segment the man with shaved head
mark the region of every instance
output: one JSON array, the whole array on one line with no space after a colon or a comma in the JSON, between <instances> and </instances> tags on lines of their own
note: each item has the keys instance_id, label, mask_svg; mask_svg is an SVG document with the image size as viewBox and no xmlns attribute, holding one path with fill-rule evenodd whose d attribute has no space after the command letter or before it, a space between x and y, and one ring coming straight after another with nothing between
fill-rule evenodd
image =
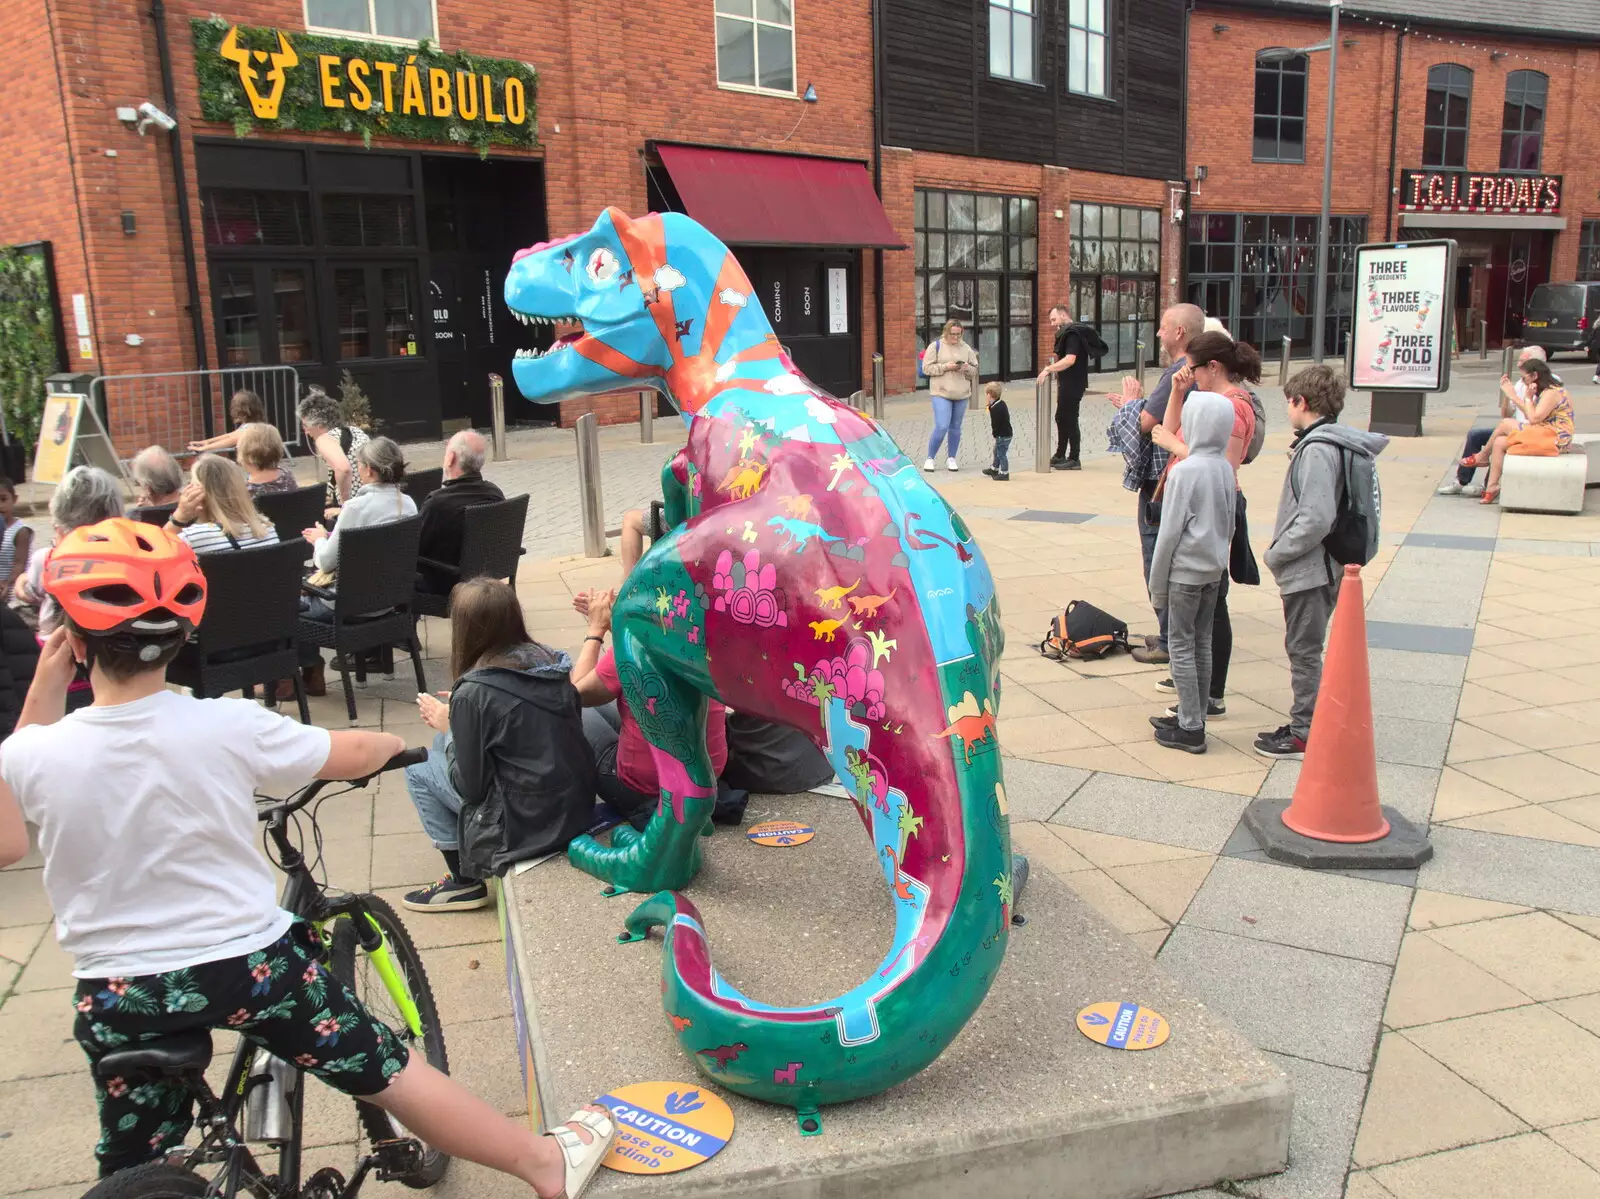
<instances>
[{"instance_id":1,"label":"man with shaved head","mask_svg":"<svg viewBox=\"0 0 1600 1199\"><path fill-rule=\"evenodd\" d=\"M1149 441L1152 430L1164 420L1174 375L1188 363L1186 353L1189 342L1204 330L1205 314L1198 306L1183 302L1165 310L1156 334L1169 362L1151 393L1144 397L1137 378L1126 376L1120 392L1107 396L1119 409L1128 408L1113 424L1113 434L1138 406L1138 448L1135 453L1131 423L1127 425L1127 441L1123 447L1129 466L1124 475L1124 486L1138 493L1136 517L1140 533L1144 574L1147 585L1159 526L1148 521L1149 507L1170 455ZM1134 647L1135 660L1150 663L1166 663L1168 659L1166 611L1157 609L1159 634L1146 637L1146 644Z\"/></svg>"},{"instance_id":2,"label":"man with shaved head","mask_svg":"<svg viewBox=\"0 0 1600 1199\"><path fill-rule=\"evenodd\" d=\"M497 502L505 498L500 488L481 474L489 447L482 435L469 429L454 434L447 443L443 459L443 485L425 500L421 508L420 558L451 565L459 564L463 531L463 513L467 507ZM448 594L459 578L455 573L419 565L417 584L419 590L435 594Z\"/></svg>"}]
</instances>

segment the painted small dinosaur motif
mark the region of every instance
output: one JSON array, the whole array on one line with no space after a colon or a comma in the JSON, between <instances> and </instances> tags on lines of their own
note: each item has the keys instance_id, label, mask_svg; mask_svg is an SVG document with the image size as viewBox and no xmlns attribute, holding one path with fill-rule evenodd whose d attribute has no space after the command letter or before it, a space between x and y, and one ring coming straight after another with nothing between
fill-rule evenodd
<instances>
[{"instance_id":1,"label":"painted small dinosaur motif","mask_svg":"<svg viewBox=\"0 0 1600 1199\"><path fill-rule=\"evenodd\" d=\"M803 1062L789 1062L787 1066L781 1069L775 1068L773 1072L773 1082L785 1085L796 1085L798 1072L803 1066Z\"/></svg>"},{"instance_id":2,"label":"painted small dinosaur motif","mask_svg":"<svg viewBox=\"0 0 1600 1199\"><path fill-rule=\"evenodd\" d=\"M972 560L973 556L963 543L951 541L942 535L923 529L916 528L914 522L920 519L918 513L908 513L906 521L905 532L907 543L915 550L931 550L938 544L943 544L954 549L960 562L966 563Z\"/></svg>"},{"instance_id":3,"label":"painted small dinosaur motif","mask_svg":"<svg viewBox=\"0 0 1600 1199\"><path fill-rule=\"evenodd\" d=\"M962 702L949 708L950 725L934 735L941 738L956 738L961 741L965 764L971 765L974 746L985 743L994 743L996 739L996 718L989 699L985 698L980 709L973 694L969 691L964 694Z\"/></svg>"},{"instance_id":4,"label":"painted small dinosaur motif","mask_svg":"<svg viewBox=\"0 0 1600 1199\"><path fill-rule=\"evenodd\" d=\"M843 620L828 619L820 621L807 622L813 631L814 638L820 641L833 642L837 631L843 624Z\"/></svg>"},{"instance_id":5,"label":"painted small dinosaur motif","mask_svg":"<svg viewBox=\"0 0 1600 1199\"><path fill-rule=\"evenodd\" d=\"M889 861L893 879L892 888L896 898L906 901L913 901L915 897L906 878L901 872L899 856L894 848L886 846L882 852Z\"/></svg>"},{"instance_id":6,"label":"painted small dinosaur motif","mask_svg":"<svg viewBox=\"0 0 1600 1199\"><path fill-rule=\"evenodd\" d=\"M718 489L728 492L733 498L744 499L754 494L767 470L766 463L743 463L733 472L731 481L725 479L723 485Z\"/></svg>"},{"instance_id":7,"label":"painted small dinosaur motif","mask_svg":"<svg viewBox=\"0 0 1600 1199\"><path fill-rule=\"evenodd\" d=\"M712 1069L719 1072L726 1071L728 1066L749 1049L748 1045L742 1042L739 1042L708 1049L703 1049L696 1051L707 1058L712 1065Z\"/></svg>"},{"instance_id":8,"label":"painted small dinosaur motif","mask_svg":"<svg viewBox=\"0 0 1600 1199\"><path fill-rule=\"evenodd\" d=\"M887 595L873 595L851 596L848 601L858 623L864 619L878 617L879 609L896 595L898 587L894 586Z\"/></svg>"},{"instance_id":9,"label":"painted small dinosaur motif","mask_svg":"<svg viewBox=\"0 0 1600 1199\"><path fill-rule=\"evenodd\" d=\"M668 1016L676 1031L681 1033L686 1029L692 1027L693 1023L692 1019L673 1015Z\"/></svg>"},{"instance_id":10,"label":"painted small dinosaur motif","mask_svg":"<svg viewBox=\"0 0 1600 1199\"><path fill-rule=\"evenodd\" d=\"M848 586L840 585L818 589L814 592L820 604L825 608L830 608L834 610L842 610L844 605L844 598L861 585L862 579L858 578L855 582Z\"/></svg>"},{"instance_id":11,"label":"painted small dinosaur motif","mask_svg":"<svg viewBox=\"0 0 1600 1199\"><path fill-rule=\"evenodd\" d=\"M811 494L798 494L778 497L778 504L793 518L799 520L807 520L815 511Z\"/></svg>"},{"instance_id":12,"label":"painted small dinosaur motif","mask_svg":"<svg viewBox=\"0 0 1600 1199\"><path fill-rule=\"evenodd\" d=\"M872 665L874 669L878 668L879 664L890 659L891 651L898 648L898 639L889 639L885 634L878 630L866 630L867 636L873 654Z\"/></svg>"},{"instance_id":13,"label":"painted small dinosaur motif","mask_svg":"<svg viewBox=\"0 0 1600 1199\"><path fill-rule=\"evenodd\" d=\"M767 522L768 527L778 531L780 535L780 550L792 548L795 553L803 552L809 542L815 540L833 543L842 542L842 538L830 534L818 524L790 518L772 517Z\"/></svg>"}]
</instances>

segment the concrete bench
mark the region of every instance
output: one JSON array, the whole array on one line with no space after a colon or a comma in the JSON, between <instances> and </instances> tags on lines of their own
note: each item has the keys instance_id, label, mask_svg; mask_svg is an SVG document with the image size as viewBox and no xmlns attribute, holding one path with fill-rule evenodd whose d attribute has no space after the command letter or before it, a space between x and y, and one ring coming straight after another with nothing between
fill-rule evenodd
<instances>
[{"instance_id":1,"label":"concrete bench","mask_svg":"<svg viewBox=\"0 0 1600 1199\"><path fill-rule=\"evenodd\" d=\"M1586 487L1600 486L1600 433L1575 433L1572 440L1574 450L1581 447L1585 450L1588 461L1587 466ZM1591 451L1590 446L1594 447Z\"/></svg>"},{"instance_id":2,"label":"concrete bench","mask_svg":"<svg viewBox=\"0 0 1600 1199\"><path fill-rule=\"evenodd\" d=\"M1572 514L1582 512L1589 464L1588 455L1579 447L1575 446L1567 452L1551 457L1507 455L1504 460L1499 503L1503 510Z\"/></svg>"}]
</instances>

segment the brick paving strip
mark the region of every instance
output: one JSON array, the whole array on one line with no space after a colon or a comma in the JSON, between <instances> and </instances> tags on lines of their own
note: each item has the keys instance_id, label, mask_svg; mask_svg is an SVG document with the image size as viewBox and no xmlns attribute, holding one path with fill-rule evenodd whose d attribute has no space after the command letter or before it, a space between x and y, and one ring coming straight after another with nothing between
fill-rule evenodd
<instances>
[{"instance_id":1,"label":"brick paving strip","mask_svg":"<svg viewBox=\"0 0 1600 1199\"><path fill-rule=\"evenodd\" d=\"M1267 762L1249 751L1255 732L1281 724L1289 690L1278 599L1270 585L1231 592L1236 642L1226 718L1213 722L1211 752L1199 758L1157 750L1144 719L1171 700L1152 686L1165 672L1121 659L1066 667L1040 659L1033 649L1051 614L1082 598L1148 627L1130 495L1120 488L1120 463L1101 452L1109 405L1086 403L1084 472L1031 475L1031 386L1013 385L1008 396L1019 427L1010 484L977 475L989 452L986 419L969 414L961 473L936 479L982 542L999 586L1008 634L1001 730L1016 843L1274 1058L1293 1079L1298 1103L1287 1173L1199 1194L1379 1199L1600 1197L1600 866L1600 646L1587 631L1600 619L1600 507L1573 518L1509 514L1433 493L1491 384L1486 376L1430 403L1429 438L1393 443L1382 459L1385 547L1365 573L1382 799L1431 827L1437 857L1418 871L1313 873L1266 862L1237 821L1250 798L1291 793L1299 765ZM0 1194L52 1199L80 1196L92 1173L93 1101L79 1052L70 1040L69 965L54 943L35 856L0 874ZM489 912L411 919L444 1014L454 1073L510 1114L524 1110L495 919ZM502 486L542 497L518 586L535 636L570 648L583 636L570 594L616 580L616 561L561 557L579 546L570 430L515 434L512 461L489 467ZM329 878L389 895L435 878L441 867L397 779L326 805L323 822ZM638 446L633 428L603 430L607 523L658 494L658 466L677 448L677 426L659 421L655 446ZM1266 393L1272 428L1263 456L1243 473L1258 556L1269 535L1288 444L1276 391ZM307 1106L311 1163L352 1168L356 1128L349 1104L313 1083ZM359 697L363 721L424 741L404 678L373 681ZM442 1196L524 1196L526 1189L463 1167L434 1192ZM929 427L923 402L892 403L887 424L915 458ZM425 621L430 681L443 687L448 625ZM342 700L313 701L317 722L342 728ZM1573 388L1583 427L1585 407L1600 389ZM1346 419L1365 425L1364 397L1354 397Z\"/></svg>"}]
</instances>

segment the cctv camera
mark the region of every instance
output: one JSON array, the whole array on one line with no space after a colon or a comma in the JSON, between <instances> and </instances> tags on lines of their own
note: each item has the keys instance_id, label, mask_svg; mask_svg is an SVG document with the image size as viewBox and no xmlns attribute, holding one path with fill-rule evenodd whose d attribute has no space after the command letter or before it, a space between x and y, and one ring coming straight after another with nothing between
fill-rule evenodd
<instances>
[{"instance_id":1,"label":"cctv camera","mask_svg":"<svg viewBox=\"0 0 1600 1199\"><path fill-rule=\"evenodd\" d=\"M176 128L177 124L176 120L147 100L138 106L138 112L141 118L137 127L137 131L140 135L144 134L148 125L152 123L159 125L164 131L171 131Z\"/></svg>"}]
</instances>

